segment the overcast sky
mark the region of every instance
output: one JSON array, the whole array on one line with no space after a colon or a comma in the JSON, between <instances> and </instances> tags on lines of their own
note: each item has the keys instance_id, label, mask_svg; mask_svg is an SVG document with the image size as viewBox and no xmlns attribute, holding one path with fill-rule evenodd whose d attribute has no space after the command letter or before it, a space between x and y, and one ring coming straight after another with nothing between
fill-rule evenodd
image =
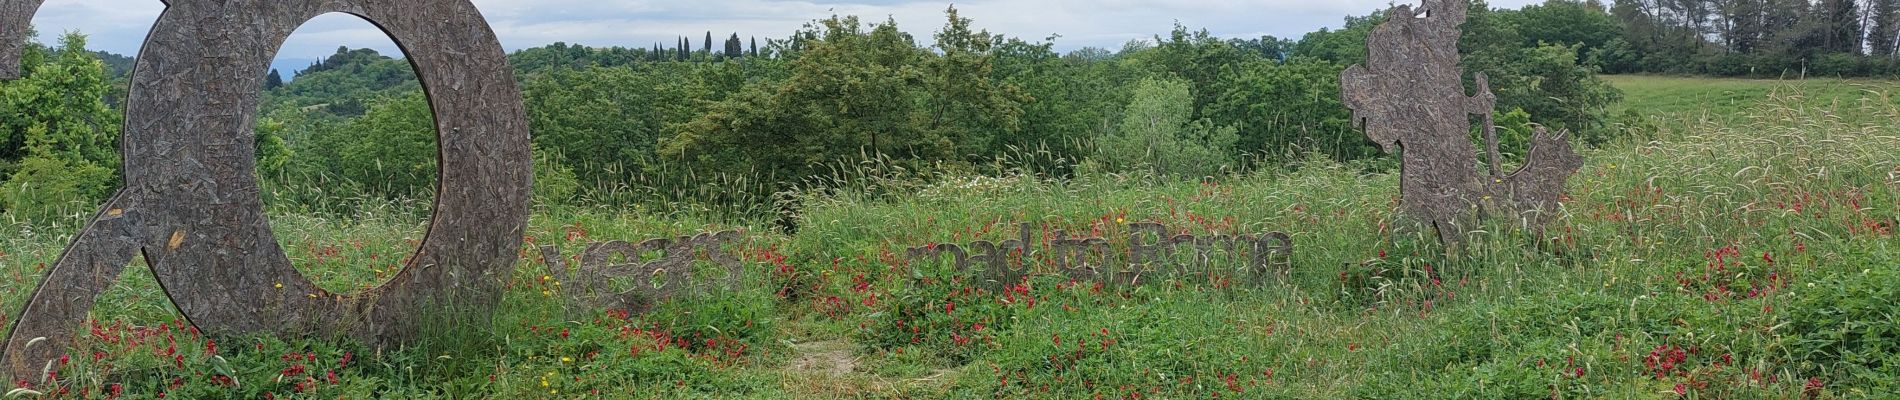
<instances>
[{"instance_id":1,"label":"overcast sky","mask_svg":"<svg viewBox=\"0 0 1900 400\"><path fill-rule=\"evenodd\" d=\"M881 22L888 16L924 43L944 24L943 11L951 1L868 0L833 2L770 0L638 1L596 0L473 0L485 15L508 50L540 46L558 41L596 46L650 47L657 42L671 47L679 36L689 36L697 49L708 30L719 40L736 31L741 37L784 38L810 21L833 15L856 15L869 22ZM963 16L974 19L976 28L1033 41L1060 34L1055 46L1063 51L1089 46L1117 49L1125 42L1168 32L1176 21L1195 29L1204 28L1222 37L1255 37L1267 35L1296 39L1308 31L1339 26L1346 15L1362 15L1390 4L1390 0L968 0L955 3ZM157 0L47 0L33 21L44 43L52 43L60 33L76 30L88 34L93 48L132 56L164 6ZM292 36L278 56L283 59L312 60L332 53L337 46L368 47L393 55L395 45L371 25L350 15L325 15L305 24ZM1491 0L1492 6L1515 8L1542 0Z\"/></svg>"}]
</instances>

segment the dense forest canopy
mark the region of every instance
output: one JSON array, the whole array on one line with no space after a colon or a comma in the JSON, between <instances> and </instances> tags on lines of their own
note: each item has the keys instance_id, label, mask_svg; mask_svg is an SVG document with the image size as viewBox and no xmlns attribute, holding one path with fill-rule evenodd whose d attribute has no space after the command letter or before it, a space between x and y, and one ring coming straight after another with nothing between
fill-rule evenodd
<instances>
[{"instance_id":1,"label":"dense forest canopy","mask_svg":"<svg viewBox=\"0 0 1900 400\"><path fill-rule=\"evenodd\" d=\"M931 37L912 37L893 21L869 22L850 16L827 17L783 38L687 33L670 46L600 47L555 43L510 54L527 101L537 160L537 196L543 203L709 210L728 215L766 215L789 193L863 174L1025 174L1056 178L1107 173L1196 180L1283 166L1315 155L1381 171L1394 163L1354 129L1339 99L1338 72L1365 59L1365 37L1384 11L1346 18L1344 26L1293 37L1224 38L1185 26L1113 49L1088 48L1058 53L1052 40L1026 40L989 33L951 8ZM1488 73L1498 97L1506 153L1519 152L1532 123L1573 130L1588 145L1612 139L1618 118L1605 110L1621 96L1594 74L1644 72L1771 76L1888 74L1895 56L1899 0L1620 0L1554 0L1512 11L1475 2L1460 45L1467 73ZM269 71L255 134L267 202L296 210L346 212L368 201L427 197L434 188L434 139L429 108L407 61L367 49L339 48L336 54L302 71ZM0 139L0 206L24 216L50 203L97 204L115 183L118 104L130 58L84 50L84 37L70 34L58 47L29 45L26 79L1 85L11 103Z\"/></svg>"}]
</instances>

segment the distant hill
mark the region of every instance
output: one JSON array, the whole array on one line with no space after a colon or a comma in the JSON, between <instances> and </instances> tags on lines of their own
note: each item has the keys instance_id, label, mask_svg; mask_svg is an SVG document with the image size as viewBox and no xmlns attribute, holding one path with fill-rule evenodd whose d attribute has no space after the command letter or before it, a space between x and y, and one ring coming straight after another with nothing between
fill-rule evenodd
<instances>
[{"instance_id":1,"label":"distant hill","mask_svg":"<svg viewBox=\"0 0 1900 400\"><path fill-rule=\"evenodd\" d=\"M340 46L334 54L294 71L278 68L279 74L287 80L283 86L266 91L265 110L292 109L308 112L320 110L333 116L348 117L359 115L366 110L367 103L382 97L419 89L415 72L405 60L383 55L372 49L352 49Z\"/></svg>"},{"instance_id":2,"label":"distant hill","mask_svg":"<svg viewBox=\"0 0 1900 400\"><path fill-rule=\"evenodd\" d=\"M104 51L95 51L94 53L101 61L105 63L108 69L108 73L115 78L122 78L128 75L132 69L135 63L135 58L131 56L127 56Z\"/></svg>"},{"instance_id":3,"label":"distant hill","mask_svg":"<svg viewBox=\"0 0 1900 400\"><path fill-rule=\"evenodd\" d=\"M283 79L287 81L294 80L295 74L299 71L323 60L319 58L307 58L303 57L289 58L279 57L272 61L270 68L279 72Z\"/></svg>"}]
</instances>

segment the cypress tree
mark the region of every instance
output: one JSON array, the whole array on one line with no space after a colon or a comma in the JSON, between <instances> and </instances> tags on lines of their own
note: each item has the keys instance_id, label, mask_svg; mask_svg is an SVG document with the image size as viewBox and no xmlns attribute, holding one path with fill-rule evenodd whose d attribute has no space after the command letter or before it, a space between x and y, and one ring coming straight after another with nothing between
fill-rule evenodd
<instances>
[{"instance_id":1,"label":"cypress tree","mask_svg":"<svg viewBox=\"0 0 1900 400\"><path fill-rule=\"evenodd\" d=\"M279 71L273 68L267 76L264 85L264 89L267 90L275 89L284 85L282 77Z\"/></svg>"}]
</instances>

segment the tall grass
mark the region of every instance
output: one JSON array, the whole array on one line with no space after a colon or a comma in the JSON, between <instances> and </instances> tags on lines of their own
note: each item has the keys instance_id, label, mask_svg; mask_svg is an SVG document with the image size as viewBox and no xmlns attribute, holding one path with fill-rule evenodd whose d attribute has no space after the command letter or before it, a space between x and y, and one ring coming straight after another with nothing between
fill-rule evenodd
<instances>
[{"instance_id":1,"label":"tall grass","mask_svg":"<svg viewBox=\"0 0 1900 400\"><path fill-rule=\"evenodd\" d=\"M1397 174L1310 156L1283 167L1192 182L1076 171L1033 152L975 166L913 165L873 158L830 166L828 177L769 192L761 179L680 172L627 182L599 182L602 203L626 201L640 206L549 206L536 208L528 241L576 254L588 241L644 239L739 227L748 231L747 258L765 286L672 303L651 314L572 313L533 250L525 251L486 340L375 351L345 342L276 337L205 340L168 325L178 318L147 273L135 267L94 312L104 335L81 337L79 358L62 370L71 394L95 397L120 382L128 393L192 396L434 397L1061 398L1349 398L1850 398L1883 396L1900 387L1899 308L1892 300L1900 283L1900 126L1900 110L1884 92L1751 83L1769 87L1748 103L1633 117L1639 135L1586 152L1587 165L1571 182L1560 216L1541 235L1498 221L1473 235L1465 252L1448 256L1426 232L1396 218ZM1292 271L1284 280L1258 288L1231 288L1188 279L1101 290L1042 275L1014 293L991 293L950 285L913 285L905 247L1007 237L1017 222L1115 239L1136 221L1157 221L1192 234L1288 231L1296 242ZM306 274L331 288L378 283L378 269L411 251L427 204L395 202L341 215L273 208L277 235ZM77 226L11 228L0 239L0 291L16 306ZM849 341L856 368L841 375L797 368L795 342ZM795 209L796 235L778 234L769 219L725 216ZM1665 108L1642 102L1667 96L1632 96L1633 111ZM697 205L704 200L755 204L724 209ZM166 356L167 339L189 352Z\"/></svg>"}]
</instances>

